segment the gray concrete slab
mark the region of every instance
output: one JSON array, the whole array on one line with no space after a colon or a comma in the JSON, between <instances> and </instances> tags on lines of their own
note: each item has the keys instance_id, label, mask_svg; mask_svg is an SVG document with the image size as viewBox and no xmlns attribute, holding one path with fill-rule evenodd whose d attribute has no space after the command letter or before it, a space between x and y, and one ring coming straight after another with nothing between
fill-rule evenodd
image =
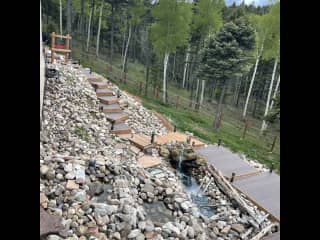
<instances>
[{"instance_id":1,"label":"gray concrete slab","mask_svg":"<svg viewBox=\"0 0 320 240\"><path fill-rule=\"evenodd\" d=\"M277 232L263 238L261 239L264 240L280 240L280 231Z\"/></svg>"},{"instance_id":2,"label":"gray concrete slab","mask_svg":"<svg viewBox=\"0 0 320 240\"><path fill-rule=\"evenodd\" d=\"M280 220L280 176L274 173L265 172L257 175L237 180L232 184L240 190L251 198L273 215Z\"/></svg>"},{"instance_id":3,"label":"gray concrete slab","mask_svg":"<svg viewBox=\"0 0 320 240\"><path fill-rule=\"evenodd\" d=\"M248 164L236 154L231 152L229 149L225 148L222 146L217 146L209 145L209 146L197 149L194 150L201 155L209 162L215 167L221 171L224 175L230 177L234 171L237 175L241 175L250 173L258 171L255 167L251 166Z\"/></svg>"}]
</instances>

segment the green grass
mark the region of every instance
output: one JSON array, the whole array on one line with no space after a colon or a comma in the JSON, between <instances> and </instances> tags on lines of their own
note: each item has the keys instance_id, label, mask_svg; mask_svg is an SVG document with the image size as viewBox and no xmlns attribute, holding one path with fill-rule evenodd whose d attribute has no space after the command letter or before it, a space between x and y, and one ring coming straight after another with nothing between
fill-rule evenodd
<instances>
[{"instance_id":1,"label":"green grass","mask_svg":"<svg viewBox=\"0 0 320 240\"><path fill-rule=\"evenodd\" d=\"M89 142L90 140L89 136L86 130L82 128L78 127L75 127L74 132L74 134L80 137L81 139L86 141Z\"/></svg>"},{"instance_id":2,"label":"green grass","mask_svg":"<svg viewBox=\"0 0 320 240\"><path fill-rule=\"evenodd\" d=\"M139 86L138 82L144 82L145 78L145 69L141 64L137 64L130 62L128 64L128 77L130 78L125 85L119 81L121 66L121 59L115 55L113 75L107 75L108 79L117 84L122 89L141 98L145 107L156 111L171 119L179 131L189 131L194 133L194 135L210 143L215 143L218 139L222 139L222 144L234 151L244 153L248 158L257 160L269 166L273 161L276 172L280 173L280 145L278 141L273 153L269 153L273 138L269 136L261 136L257 127L248 129L245 139L241 139L243 131L243 123L237 120L229 113L225 110L226 114L222 122L221 126L217 132L212 132L213 120L213 116L208 112L196 112L179 108L175 109L171 104L163 104L160 99L155 99L151 94L151 89L147 96L139 94ZM105 76L106 74L106 62L98 58L92 57L87 58L85 57L81 59L81 64L86 67L92 67L93 71ZM183 89L178 89L172 85L169 85L168 89L178 95L187 98L189 93ZM81 57L76 49L74 51L74 59Z\"/></svg>"}]
</instances>

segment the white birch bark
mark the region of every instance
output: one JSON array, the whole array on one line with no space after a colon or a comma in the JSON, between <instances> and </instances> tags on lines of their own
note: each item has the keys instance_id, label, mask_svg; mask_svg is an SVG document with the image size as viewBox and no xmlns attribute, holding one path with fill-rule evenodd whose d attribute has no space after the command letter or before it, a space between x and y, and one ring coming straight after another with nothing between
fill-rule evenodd
<instances>
[{"instance_id":1,"label":"white birch bark","mask_svg":"<svg viewBox=\"0 0 320 240\"><path fill-rule=\"evenodd\" d=\"M127 54L130 41L131 37L132 27L131 29L131 25L129 22L129 33L127 42L124 54L123 61L123 67L122 71L124 74L126 62L127 58Z\"/></svg>"},{"instance_id":2,"label":"white birch bark","mask_svg":"<svg viewBox=\"0 0 320 240\"><path fill-rule=\"evenodd\" d=\"M166 100L166 80L167 66L169 58L169 53L166 52L164 58L164 65L163 80L163 101L165 104Z\"/></svg>"},{"instance_id":3,"label":"white birch bark","mask_svg":"<svg viewBox=\"0 0 320 240\"><path fill-rule=\"evenodd\" d=\"M274 79L278 61L278 55L275 60L272 76L271 82L269 88L267 100L264 114L264 118L268 113L270 100L273 86ZM263 120L261 128L261 133L266 130L267 126L266 122L267 121Z\"/></svg>"},{"instance_id":4,"label":"white birch bark","mask_svg":"<svg viewBox=\"0 0 320 240\"><path fill-rule=\"evenodd\" d=\"M188 63L190 56L190 45L189 43L187 50L185 61L184 68L183 77L182 88L186 87L185 86L186 76L187 70L189 63Z\"/></svg>"},{"instance_id":5,"label":"white birch bark","mask_svg":"<svg viewBox=\"0 0 320 240\"><path fill-rule=\"evenodd\" d=\"M87 53L89 49L90 34L91 26L91 21L93 9L93 8L92 6L89 17L88 30L87 41L86 48Z\"/></svg>"},{"instance_id":6,"label":"white birch bark","mask_svg":"<svg viewBox=\"0 0 320 240\"><path fill-rule=\"evenodd\" d=\"M263 51L263 45L264 47L263 43L262 46L259 53L259 51L258 51L256 59L254 71L252 77L250 84L249 89L246 100L243 113L242 115L244 119L246 115L246 114L249 101L252 89L256 74L257 69L261 55Z\"/></svg>"},{"instance_id":7,"label":"white birch bark","mask_svg":"<svg viewBox=\"0 0 320 240\"><path fill-rule=\"evenodd\" d=\"M99 50L100 37L101 25L102 16L103 8L103 3L104 3L102 0L101 4L99 18L99 22L98 29L97 38L96 51L96 55L98 58Z\"/></svg>"},{"instance_id":8,"label":"white birch bark","mask_svg":"<svg viewBox=\"0 0 320 240\"><path fill-rule=\"evenodd\" d=\"M199 87L199 79L197 79L197 82L195 95L195 99L197 99L198 95Z\"/></svg>"},{"instance_id":9,"label":"white birch bark","mask_svg":"<svg viewBox=\"0 0 320 240\"><path fill-rule=\"evenodd\" d=\"M203 100L204 90L205 84L205 80L202 80L202 85L200 99L199 104L199 108L200 110Z\"/></svg>"},{"instance_id":10,"label":"white birch bark","mask_svg":"<svg viewBox=\"0 0 320 240\"><path fill-rule=\"evenodd\" d=\"M273 98L270 105L269 110L269 112L272 108L274 103L274 100L276 97L280 82L280 75L279 73L278 79L274 92Z\"/></svg>"}]
</instances>

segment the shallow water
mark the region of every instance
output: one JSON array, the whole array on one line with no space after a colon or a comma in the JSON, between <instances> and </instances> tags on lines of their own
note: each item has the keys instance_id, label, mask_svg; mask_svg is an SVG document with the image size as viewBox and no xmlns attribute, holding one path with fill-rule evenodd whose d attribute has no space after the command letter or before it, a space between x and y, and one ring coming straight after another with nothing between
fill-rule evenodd
<instances>
[{"instance_id":1,"label":"shallow water","mask_svg":"<svg viewBox=\"0 0 320 240\"><path fill-rule=\"evenodd\" d=\"M184 189L191 200L199 209L201 214L209 218L215 214L215 211L213 207L208 207L209 203L208 196L204 195L200 188L199 189L200 186L195 179L191 176L190 171L187 170L189 169L181 168L180 173L180 179L183 184Z\"/></svg>"},{"instance_id":2,"label":"shallow water","mask_svg":"<svg viewBox=\"0 0 320 240\"><path fill-rule=\"evenodd\" d=\"M162 201L156 201L158 202L150 203L144 203L144 208L147 214L147 218L149 218L152 222L156 223L160 223L158 224L161 225L174 220L174 216L171 213L171 212L165 205Z\"/></svg>"}]
</instances>

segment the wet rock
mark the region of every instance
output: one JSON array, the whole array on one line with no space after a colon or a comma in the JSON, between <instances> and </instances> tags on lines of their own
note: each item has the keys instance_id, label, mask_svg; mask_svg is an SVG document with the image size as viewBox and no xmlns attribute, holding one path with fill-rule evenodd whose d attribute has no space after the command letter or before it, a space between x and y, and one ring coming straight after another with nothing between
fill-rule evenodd
<instances>
[{"instance_id":1,"label":"wet rock","mask_svg":"<svg viewBox=\"0 0 320 240\"><path fill-rule=\"evenodd\" d=\"M62 238L60 236L56 235L49 235L47 238L47 240L61 240Z\"/></svg>"},{"instance_id":2,"label":"wet rock","mask_svg":"<svg viewBox=\"0 0 320 240\"><path fill-rule=\"evenodd\" d=\"M231 230L232 229L239 233L240 234L244 232L245 231L245 227L241 224L232 224L231 226Z\"/></svg>"},{"instance_id":3,"label":"wet rock","mask_svg":"<svg viewBox=\"0 0 320 240\"><path fill-rule=\"evenodd\" d=\"M159 152L160 156L161 156L165 158L169 158L170 154L169 150L165 147L163 146L161 146Z\"/></svg>"},{"instance_id":4,"label":"wet rock","mask_svg":"<svg viewBox=\"0 0 320 240\"><path fill-rule=\"evenodd\" d=\"M173 194L173 190L170 188L166 188L165 192L167 196L171 196Z\"/></svg>"},{"instance_id":5,"label":"wet rock","mask_svg":"<svg viewBox=\"0 0 320 240\"><path fill-rule=\"evenodd\" d=\"M127 237L130 239L131 238L135 238L141 233L140 229L135 229L131 231Z\"/></svg>"},{"instance_id":6,"label":"wet rock","mask_svg":"<svg viewBox=\"0 0 320 240\"><path fill-rule=\"evenodd\" d=\"M55 170L51 169L49 169L46 174L45 176L48 180L52 180L55 179Z\"/></svg>"},{"instance_id":7,"label":"wet rock","mask_svg":"<svg viewBox=\"0 0 320 240\"><path fill-rule=\"evenodd\" d=\"M119 232L115 232L114 234L113 232L112 239L118 240L121 240L121 236Z\"/></svg>"},{"instance_id":8,"label":"wet rock","mask_svg":"<svg viewBox=\"0 0 320 240\"><path fill-rule=\"evenodd\" d=\"M229 224L228 226L224 227L221 231L222 234L226 234L230 231L231 227Z\"/></svg>"}]
</instances>

